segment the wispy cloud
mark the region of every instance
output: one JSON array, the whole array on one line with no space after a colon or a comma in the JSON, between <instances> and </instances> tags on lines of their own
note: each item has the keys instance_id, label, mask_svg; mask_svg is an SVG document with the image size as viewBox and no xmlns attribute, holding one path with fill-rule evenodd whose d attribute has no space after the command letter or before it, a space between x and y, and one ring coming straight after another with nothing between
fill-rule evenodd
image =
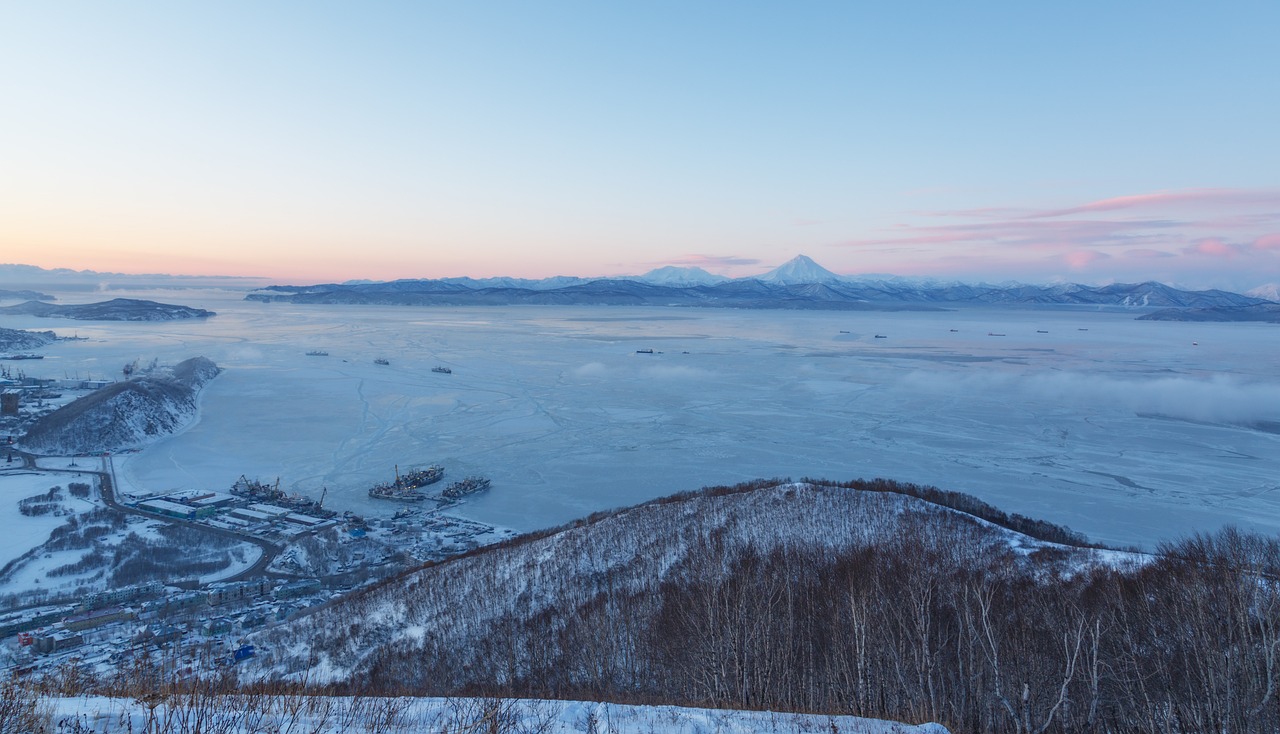
<instances>
[{"instance_id":1,"label":"wispy cloud","mask_svg":"<svg viewBox=\"0 0 1280 734\"><path fill-rule=\"evenodd\" d=\"M1167 191L1114 197L1095 201L1073 207L1046 210L1025 215L1029 218L1053 218L1102 212L1141 210L1147 211L1174 208L1185 210L1189 208L1238 208L1244 206L1263 206L1280 208L1280 192L1232 189L1194 189L1179 191Z\"/></svg>"},{"instance_id":2,"label":"wispy cloud","mask_svg":"<svg viewBox=\"0 0 1280 734\"><path fill-rule=\"evenodd\" d=\"M1094 247L1117 246L1132 246L1139 240L1166 239L1152 233L1151 230L1176 230L1184 224L1173 220L1114 221L1110 220L1064 220L1060 221L1028 220L1017 218L975 223L928 226L916 226L904 225L883 236L850 240L843 243L849 246L967 243L982 242L1031 247L1072 247L1086 244Z\"/></svg>"},{"instance_id":3,"label":"wispy cloud","mask_svg":"<svg viewBox=\"0 0 1280 734\"><path fill-rule=\"evenodd\" d=\"M1177 257L1176 255L1167 251L1144 248L1138 248L1129 250L1123 252L1124 257L1136 259L1160 259Z\"/></svg>"},{"instance_id":4,"label":"wispy cloud","mask_svg":"<svg viewBox=\"0 0 1280 734\"><path fill-rule=\"evenodd\" d=\"M1253 244L1253 248L1259 250L1280 250L1280 233L1275 234L1270 234L1261 236L1254 240Z\"/></svg>"},{"instance_id":5,"label":"wispy cloud","mask_svg":"<svg viewBox=\"0 0 1280 734\"><path fill-rule=\"evenodd\" d=\"M859 250L859 258L902 271L929 272L928 262L935 270L1004 273L1022 277L1090 277L1103 280L1134 276L1209 282L1221 286L1237 281L1245 287L1253 278L1273 279L1280 274L1280 189L1190 189L1125 195L1056 207L1001 206L916 212L899 224L844 241L838 245Z\"/></svg>"},{"instance_id":6,"label":"wispy cloud","mask_svg":"<svg viewBox=\"0 0 1280 734\"><path fill-rule=\"evenodd\" d=\"M702 267L706 269L717 268L727 268L757 265L762 261L760 259L729 255L718 255L690 254L680 257L661 261L651 262L650 265L662 266L666 265Z\"/></svg>"},{"instance_id":7,"label":"wispy cloud","mask_svg":"<svg viewBox=\"0 0 1280 734\"><path fill-rule=\"evenodd\" d=\"M1237 245L1229 243L1219 238L1207 238L1197 241L1182 250L1185 254L1194 255L1202 255L1219 258L1232 258L1239 254L1244 249Z\"/></svg>"}]
</instances>

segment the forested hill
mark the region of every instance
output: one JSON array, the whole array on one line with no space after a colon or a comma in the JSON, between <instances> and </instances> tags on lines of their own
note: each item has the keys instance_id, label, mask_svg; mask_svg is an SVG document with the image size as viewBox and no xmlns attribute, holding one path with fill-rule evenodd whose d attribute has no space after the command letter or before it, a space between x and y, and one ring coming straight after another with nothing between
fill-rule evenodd
<instances>
[{"instance_id":1,"label":"forested hill","mask_svg":"<svg viewBox=\"0 0 1280 734\"><path fill-rule=\"evenodd\" d=\"M210 317L217 314L204 309L137 299L118 298L96 303L67 305L52 304L34 300L11 306L0 307L0 314L29 315L43 317L82 320L119 321L167 321Z\"/></svg>"},{"instance_id":2,"label":"forested hill","mask_svg":"<svg viewBox=\"0 0 1280 734\"><path fill-rule=\"evenodd\" d=\"M251 662L246 675L292 675L313 682L335 682L361 692L435 694L486 692L852 714L915 723L933 721L964 732L1175 731L1191 720L1203 731L1280 731L1280 713L1268 682L1280 674L1273 651L1280 648L1280 595L1270 582L1280 564L1277 542L1232 532L1180 545L1157 557L1055 545L897 491L894 483L878 481L844 487L809 483L767 483L680 496L606 514L428 567L382 584L253 640L274 650L273 660Z\"/></svg>"},{"instance_id":3,"label":"forested hill","mask_svg":"<svg viewBox=\"0 0 1280 734\"><path fill-rule=\"evenodd\" d=\"M196 416L198 390L221 371L212 361L203 357L194 357L171 367L161 367L141 376L106 386L78 399L39 419L33 424L21 442L25 449L38 453L61 454L92 453L136 447L179 429Z\"/></svg>"}]
</instances>

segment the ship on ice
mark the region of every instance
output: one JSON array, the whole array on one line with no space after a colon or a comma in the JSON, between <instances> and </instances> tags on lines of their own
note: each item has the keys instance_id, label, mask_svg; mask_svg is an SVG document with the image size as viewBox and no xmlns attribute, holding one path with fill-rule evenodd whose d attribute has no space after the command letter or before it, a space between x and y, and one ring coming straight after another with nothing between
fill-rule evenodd
<instances>
[{"instance_id":1,"label":"ship on ice","mask_svg":"<svg viewBox=\"0 0 1280 734\"><path fill-rule=\"evenodd\" d=\"M489 479L477 476L470 476L456 482L450 483L442 493L443 497L450 500L456 500L471 494L488 489L491 483Z\"/></svg>"},{"instance_id":2,"label":"ship on ice","mask_svg":"<svg viewBox=\"0 0 1280 734\"><path fill-rule=\"evenodd\" d=\"M411 471L401 476L397 470L395 482L378 484L371 488L368 493L371 498L413 502L421 502L427 496L416 490L422 487L439 481L444 476L444 468L438 465L432 465L424 469Z\"/></svg>"}]
</instances>

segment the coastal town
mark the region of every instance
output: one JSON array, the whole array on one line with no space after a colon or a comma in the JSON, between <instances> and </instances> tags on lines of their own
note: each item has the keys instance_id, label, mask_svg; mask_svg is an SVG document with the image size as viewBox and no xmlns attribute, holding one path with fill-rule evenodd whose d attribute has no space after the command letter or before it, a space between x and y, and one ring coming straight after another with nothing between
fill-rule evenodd
<instances>
[{"instance_id":1,"label":"coastal town","mask_svg":"<svg viewBox=\"0 0 1280 734\"><path fill-rule=\"evenodd\" d=\"M209 664L233 664L251 656L269 654L244 643L241 637L259 628L299 618L367 584L501 540L512 533L440 511L455 502L441 497L433 508L401 507L389 518L368 518L324 508L320 501L288 496L274 485L243 478L225 492L200 490L113 496L109 457L78 457L77 477L94 476L97 480L90 496L100 509L131 515L130 519L147 524L181 525L254 546L243 562L211 574L155 579L121 588L105 588L85 594L63 594L39 603L10 603L0 619L0 664L14 672L65 670L69 666L91 673L105 673L138 656L167 660L178 670ZM21 466L46 463L21 453ZM12 571L13 562L0 573L0 581ZM11 465L4 472L32 471ZM21 594L9 596L15 602L24 600ZM86 471L98 463L101 471Z\"/></svg>"},{"instance_id":2,"label":"coastal town","mask_svg":"<svg viewBox=\"0 0 1280 734\"><path fill-rule=\"evenodd\" d=\"M0 425L0 479L16 480L8 486L39 488L28 496L12 496L23 516L66 521L0 570L0 665L12 673L104 674L140 660L161 661L178 674L272 654L243 640L248 633L303 617L368 584L499 541L514 534L446 511L490 485L487 478L471 476L444 483L445 467L436 464L390 469L391 479L368 488L369 497L388 500L392 515L367 516L326 506L327 487L313 498L282 490L279 477L268 481L242 476L228 487L150 491L122 487L116 477L117 455L40 456L19 449L16 439L34 421L115 381L88 378L46 379L7 366L0 378L4 399ZM165 563L141 563L135 583L122 584L121 546L152 543L151 555L168 556ZM64 555L75 560L57 565Z\"/></svg>"}]
</instances>

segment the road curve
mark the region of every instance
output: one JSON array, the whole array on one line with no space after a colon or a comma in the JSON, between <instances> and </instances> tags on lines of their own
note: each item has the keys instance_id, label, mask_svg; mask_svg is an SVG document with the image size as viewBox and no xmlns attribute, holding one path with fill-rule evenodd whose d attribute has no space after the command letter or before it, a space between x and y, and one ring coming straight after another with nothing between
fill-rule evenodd
<instances>
[{"instance_id":1,"label":"road curve","mask_svg":"<svg viewBox=\"0 0 1280 734\"><path fill-rule=\"evenodd\" d=\"M66 469L40 467L37 460L42 457L9 446L7 450L22 460L23 468L41 472L91 474L96 475L99 479L100 493L105 505L125 514L176 524L180 523L188 527L219 536L256 545L261 549L261 556L254 564L240 572L220 580L228 582L261 576L285 579L298 578L291 575L267 571L267 567L283 550L282 546L261 538L196 523L190 523L142 511L119 503L115 497L113 476L111 471L85 468ZM110 461L109 455L105 460Z\"/></svg>"}]
</instances>

